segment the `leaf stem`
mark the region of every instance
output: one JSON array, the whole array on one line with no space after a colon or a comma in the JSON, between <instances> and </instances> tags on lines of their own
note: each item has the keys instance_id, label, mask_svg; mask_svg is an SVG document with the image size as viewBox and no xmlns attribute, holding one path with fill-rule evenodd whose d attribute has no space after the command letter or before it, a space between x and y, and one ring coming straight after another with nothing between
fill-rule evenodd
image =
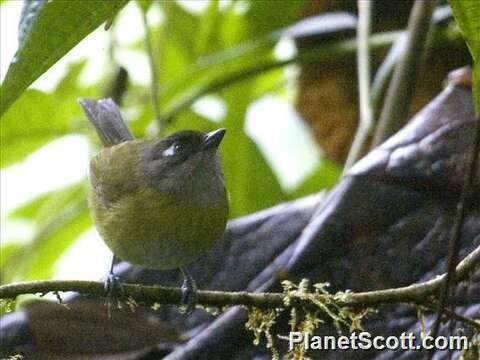
<instances>
[{"instance_id":1,"label":"leaf stem","mask_svg":"<svg viewBox=\"0 0 480 360\"><path fill-rule=\"evenodd\" d=\"M358 48L357 57L359 92L360 118L358 128L356 133L344 167L344 173L356 162L361 155L364 146L373 125L373 121L370 91L370 44L369 40L371 23L371 1L367 0L358 0L357 5L358 6L359 18L357 32Z\"/></svg>"},{"instance_id":2,"label":"leaf stem","mask_svg":"<svg viewBox=\"0 0 480 360\"><path fill-rule=\"evenodd\" d=\"M413 96L416 82L423 59L428 38L431 31L429 31L432 23L432 16L436 1L432 1L416 0L412 8L408 26L405 54L399 61L395 68L393 75L381 113L372 144L372 148L377 146L401 127L405 123Z\"/></svg>"}]
</instances>

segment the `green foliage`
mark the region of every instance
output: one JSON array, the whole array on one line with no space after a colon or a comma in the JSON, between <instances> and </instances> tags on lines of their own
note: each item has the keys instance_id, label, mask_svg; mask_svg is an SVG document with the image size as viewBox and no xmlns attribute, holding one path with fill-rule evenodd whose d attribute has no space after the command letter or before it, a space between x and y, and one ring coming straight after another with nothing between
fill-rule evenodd
<instances>
[{"instance_id":1,"label":"green foliage","mask_svg":"<svg viewBox=\"0 0 480 360\"><path fill-rule=\"evenodd\" d=\"M2 246L1 250L2 254L1 263L2 282L7 282L17 279L36 279L47 278L51 276L57 259L73 242L81 234L91 226L91 221L86 202L86 183L82 182L68 187L45 194L18 208L11 214L11 218L29 221L36 227L32 238L27 240L27 244L20 246L14 243Z\"/></svg>"},{"instance_id":2,"label":"green foliage","mask_svg":"<svg viewBox=\"0 0 480 360\"><path fill-rule=\"evenodd\" d=\"M450 4L456 20L465 38L469 48L475 61L480 61L480 36L479 38L480 30L480 2L468 0L450 0Z\"/></svg>"},{"instance_id":3,"label":"green foliage","mask_svg":"<svg viewBox=\"0 0 480 360\"><path fill-rule=\"evenodd\" d=\"M68 133L70 129L71 111L72 107L62 108L58 106L56 97L34 90L27 90L24 95L15 105L3 118L1 124L1 133L0 137L2 145L1 158L1 166L4 167L9 165L22 159L33 151L46 144L52 140ZM55 119L46 127L46 119L51 119Z\"/></svg>"},{"instance_id":4,"label":"green foliage","mask_svg":"<svg viewBox=\"0 0 480 360\"><path fill-rule=\"evenodd\" d=\"M256 37L260 35L265 35L273 31L289 25L298 19L303 8L304 1L300 0L277 0L274 7L270 1L251 1L250 6L249 15L245 18L248 24L247 29L250 37Z\"/></svg>"},{"instance_id":5,"label":"green foliage","mask_svg":"<svg viewBox=\"0 0 480 360\"><path fill-rule=\"evenodd\" d=\"M137 0L137 3L142 11L146 13L149 9L153 2L153 0Z\"/></svg>"},{"instance_id":6,"label":"green foliage","mask_svg":"<svg viewBox=\"0 0 480 360\"><path fill-rule=\"evenodd\" d=\"M468 46L474 61L474 81L473 86L475 97L476 116L480 117L480 1L462 0L449 0L455 18L460 28Z\"/></svg>"},{"instance_id":7,"label":"green foliage","mask_svg":"<svg viewBox=\"0 0 480 360\"><path fill-rule=\"evenodd\" d=\"M0 139L2 147L1 156L1 167L5 167L21 160L42 146L55 139L73 132L80 119L81 111L75 101L72 101L72 97L89 94L90 90L78 87L78 77L86 62L81 62L72 65L66 75L58 85L54 93L49 94L36 90L26 90L23 95L9 110L2 118L0 125Z\"/></svg>"},{"instance_id":8,"label":"green foliage","mask_svg":"<svg viewBox=\"0 0 480 360\"><path fill-rule=\"evenodd\" d=\"M252 101L251 92L254 84L246 82L229 89L225 97L228 105L229 113L224 125L228 130L222 149L227 186L231 197L230 217L235 217L276 204L284 199L284 194L275 176L258 149L251 139L244 133L244 121L247 108ZM240 148L241 152L236 150ZM238 94L242 94L239 98Z\"/></svg>"},{"instance_id":9,"label":"green foliage","mask_svg":"<svg viewBox=\"0 0 480 360\"><path fill-rule=\"evenodd\" d=\"M79 42L106 20L111 19L128 0L102 1L65 1L55 0L42 3L41 7L36 7L24 11L21 23L23 32L17 53L11 63L1 88L0 116L16 100L29 85L47 70Z\"/></svg>"}]
</instances>

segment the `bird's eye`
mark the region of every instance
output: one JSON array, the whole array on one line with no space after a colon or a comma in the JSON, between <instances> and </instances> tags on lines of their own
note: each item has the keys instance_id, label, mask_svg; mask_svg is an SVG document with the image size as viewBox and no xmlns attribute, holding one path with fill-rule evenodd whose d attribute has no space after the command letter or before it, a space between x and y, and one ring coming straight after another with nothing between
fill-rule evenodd
<instances>
[{"instance_id":1,"label":"bird's eye","mask_svg":"<svg viewBox=\"0 0 480 360\"><path fill-rule=\"evenodd\" d=\"M183 148L181 144L179 143L173 143L173 144L169 146L166 150L163 151L162 155L166 157L173 156L174 156L178 154L182 151Z\"/></svg>"}]
</instances>

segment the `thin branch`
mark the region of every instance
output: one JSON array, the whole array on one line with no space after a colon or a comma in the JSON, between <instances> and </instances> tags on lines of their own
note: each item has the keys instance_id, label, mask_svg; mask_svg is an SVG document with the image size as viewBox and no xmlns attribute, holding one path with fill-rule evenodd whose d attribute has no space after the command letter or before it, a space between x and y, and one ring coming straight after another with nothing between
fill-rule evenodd
<instances>
[{"instance_id":1,"label":"thin branch","mask_svg":"<svg viewBox=\"0 0 480 360\"><path fill-rule=\"evenodd\" d=\"M153 49L151 36L149 26L148 27L147 11L141 10L143 24L145 32L145 46L149 63L151 79L150 82L150 88L152 105L154 113L158 128L158 134L161 138L163 135L163 131L164 125L163 120L161 114L159 100L159 88L157 66Z\"/></svg>"},{"instance_id":2,"label":"thin branch","mask_svg":"<svg viewBox=\"0 0 480 360\"><path fill-rule=\"evenodd\" d=\"M377 70L372 83L371 90L371 105L374 119L378 117L381 110L381 106L383 102L388 89L388 86L391 80L395 67L405 51L407 37L406 33L400 35L391 48L382 63Z\"/></svg>"},{"instance_id":3,"label":"thin branch","mask_svg":"<svg viewBox=\"0 0 480 360\"><path fill-rule=\"evenodd\" d=\"M359 125L346 161L344 168L344 173L356 162L361 155L364 146L373 125L372 116L372 110L370 94L370 45L369 38L370 34L371 12L372 1L368 0L358 0L358 7L359 17L357 34L358 44L357 59L359 91L360 117Z\"/></svg>"},{"instance_id":4,"label":"thin branch","mask_svg":"<svg viewBox=\"0 0 480 360\"><path fill-rule=\"evenodd\" d=\"M441 317L448 302L449 292L455 285L457 276L455 271L458 261L462 232L466 209L469 200L472 196L475 178L479 167L480 141L480 118L477 118L476 125L476 134L466 175L459 201L449 243L448 262L448 266L446 278L439 299L437 311L437 317L432 329L432 337L436 337L440 327Z\"/></svg>"},{"instance_id":5,"label":"thin branch","mask_svg":"<svg viewBox=\"0 0 480 360\"><path fill-rule=\"evenodd\" d=\"M429 281L404 287L359 293L349 293L335 296L335 303L339 306L358 308L362 308L391 303L414 303L431 302L431 296L436 294L443 284L445 279L445 274ZM100 282L75 280L71 281L50 280L46 281L25 282L0 286L0 299L14 298L23 294L28 294L71 291L101 297L105 296L104 284ZM286 295L282 293L259 293L211 291L199 290L197 295L198 305L218 307L241 305L262 308L284 308ZM134 284L123 284L124 294L138 302L150 304L180 304L182 297L182 290L177 288L158 286L146 286ZM465 280L474 269L480 265L480 245L460 262L456 269L456 277L458 281ZM309 308L315 305L308 301L293 296L290 300L290 307L301 306Z\"/></svg>"},{"instance_id":6,"label":"thin branch","mask_svg":"<svg viewBox=\"0 0 480 360\"><path fill-rule=\"evenodd\" d=\"M377 129L372 144L372 148L377 146L396 131L403 125L407 118L411 102L418 73L424 57L425 44L427 43L434 8L436 1L432 1L416 0L412 8L408 26L407 44L404 56L400 60L395 69L393 75L382 110Z\"/></svg>"},{"instance_id":7,"label":"thin branch","mask_svg":"<svg viewBox=\"0 0 480 360\"><path fill-rule=\"evenodd\" d=\"M472 319L459 314L452 310L445 307L444 312L449 318L465 323L463 324L467 324L471 327L480 331L480 322L477 320Z\"/></svg>"}]
</instances>

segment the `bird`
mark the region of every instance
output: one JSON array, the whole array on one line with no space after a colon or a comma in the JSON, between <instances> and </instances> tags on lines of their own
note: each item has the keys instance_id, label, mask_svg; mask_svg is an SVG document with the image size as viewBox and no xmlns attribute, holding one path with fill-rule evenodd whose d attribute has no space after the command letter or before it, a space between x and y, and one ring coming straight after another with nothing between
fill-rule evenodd
<instances>
[{"instance_id":1,"label":"bird","mask_svg":"<svg viewBox=\"0 0 480 360\"><path fill-rule=\"evenodd\" d=\"M222 128L207 133L193 130L183 130L159 139L134 139L124 135L125 141L107 141L104 132L102 141L106 146L91 159L89 171L90 184L89 207L97 231L115 256L134 265L157 270L180 269L183 275L182 301L190 312L195 303L196 284L186 267L203 255L223 236L227 223L229 206L223 171L218 149L226 131ZM102 116L91 109L98 105L89 101L79 102L98 130ZM106 282L107 291L113 291L116 279L112 266Z\"/></svg>"}]
</instances>

